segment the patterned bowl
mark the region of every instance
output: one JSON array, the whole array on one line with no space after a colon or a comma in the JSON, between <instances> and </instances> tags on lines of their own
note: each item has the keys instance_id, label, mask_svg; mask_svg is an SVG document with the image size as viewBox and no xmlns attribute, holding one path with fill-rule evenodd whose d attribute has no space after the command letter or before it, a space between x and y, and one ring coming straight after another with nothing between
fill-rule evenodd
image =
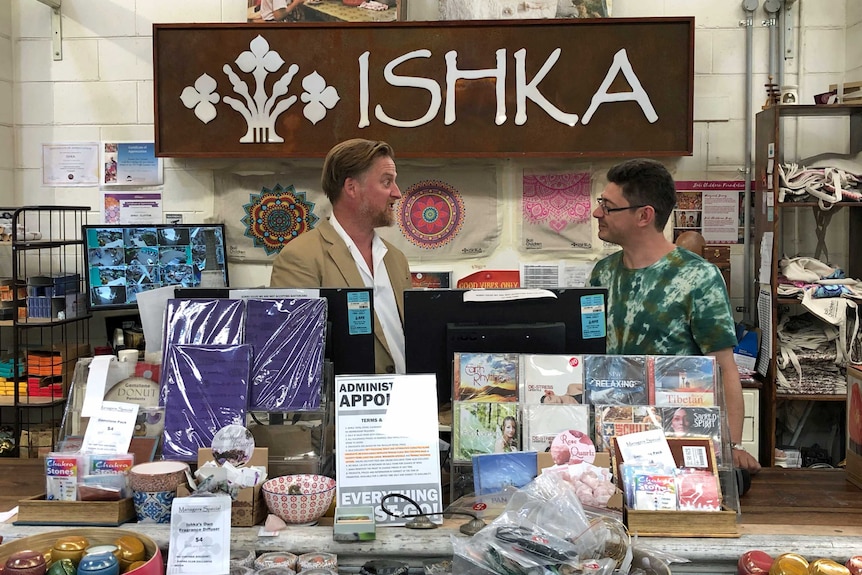
<instances>
[{"instance_id":1,"label":"patterned bowl","mask_svg":"<svg viewBox=\"0 0 862 575\"><path fill-rule=\"evenodd\" d=\"M168 460L142 463L134 466L129 470L129 479L131 488L135 491L146 492L176 491L177 486L186 482L186 474L189 469L188 463Z\"/></svg>"},{"instance_id":2,"label":"patterned bowl","mask_svg":"<svg viewBox=\"0 0 862 575\"><path fill-rule=\"evenodd\" d=\"M288 524L304 524L315 523L328 509L335 494L336 483L334 479L322 475L308 474L297 474L272 478L266 481L262 486L265 501L270 512L276 515Z\"/></svg>"}]
</instances>

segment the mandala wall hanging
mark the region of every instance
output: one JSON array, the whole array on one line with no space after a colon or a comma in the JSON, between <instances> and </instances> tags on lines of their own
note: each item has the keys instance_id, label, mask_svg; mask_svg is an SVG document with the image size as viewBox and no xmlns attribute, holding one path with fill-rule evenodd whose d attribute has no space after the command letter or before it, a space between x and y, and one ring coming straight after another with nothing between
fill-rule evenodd
<instances>
[{"instance_id":1,"label":"mandala wall hanging","mask_svg":"<svg viewBox=\"0 0 862 575\"><path fill-rule=\"evenodd\" d=\"M313 213L315 204L307 200L305 193L296 191L293 185L284 188L278 183L271 189L263 187L260 194L251 194L249 203L243 206L246 213L241 222L246 226L245 236L251 238L255 246L263 249L267 255L277 254L283 246L302 233L314 228L319 218Z\"/></svg>"},{"instance_id":2,"label":"mandala wall hanging","mask_svg":"<svg viewBox=\"0 0 862 575\"><path fill-rule=\"evenodd\" d=\"M571 172L569 173L533 175L523 174L522 211L523 220L521 246L524 251L534 251L554 249L591 249L591 174L587 172Z\"/></svg>"},{"instance_id":3,"label":"mandala wall hanging","mask_svg":"<svg viewBox=\"0 0 862 575\"><path fill-rule=\"evenodd\" d=\"M399 166L398 181L402 191L402 199L396 207L397 226L376 229L378 233L405 253L410 261L487 257L498 244L502 226L497 209L497 179L495 166L473 166L469 168L450 166L417 166L406 162ZM445 179L439 176L445 171Z\"/></svg>"},{"instance_id":4,"label":"mandala wall hanging","mask_svg":"<svg viewBox=\"0 0 862 575\"><path fill-rule=\"evenodd\" d=\"M321 219L329 216L331 209L329 201L319 188L319 169L298 168L286 173L275 173L263 175L242 175L226 172L216 172L214 179L214 201L213 220L226 223L227 255L229 261L248 263L270 263L287 243L304 232L314 228Z\"/></svg>"},{"instance_id":5,"label":"mandala wall hanging","mask_svg":"<svg viewBox=\"0 0 862 575\"><path fill-rule=\"evenodd\" d=\"M453 186L438 180L424 180L410 186L405 192L399 205L398 225L406 238L413 244L422 248L433 249L446 245L456 237L461 229L465 215L464 203L460 193Z\"/></svg>"}]
</instances>

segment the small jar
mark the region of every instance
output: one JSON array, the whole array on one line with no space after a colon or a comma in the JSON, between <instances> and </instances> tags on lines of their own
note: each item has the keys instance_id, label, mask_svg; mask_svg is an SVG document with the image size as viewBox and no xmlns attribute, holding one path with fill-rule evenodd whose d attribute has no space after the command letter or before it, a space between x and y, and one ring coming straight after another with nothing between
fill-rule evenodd
<instances>
[{"instance_id":1,"label":"small jar","mask_svg":"<svg viewBox=\"0 0 862 575\"><path fill-rule=\"evenodd\" d=\"M100 553L89 553L84 556L78 566L77 575L120 575L120 567L118 559L113 553L106 552Z\"/></svg>"},{"instance_id":2,"label":"small jar","mask_svg":"<svg viewBox=\"0 0 862 575\"><path fill-rule=\"evenodd\" d=\"M56 540L51 550L51 557L53 561L58 561L64 559L70 559L76 567L84 555L85 551L90 545L88 540L84 536L75 535L61 537Z\"/></svg>"},{"instance_id":3,"label":"small jar","mask_svg":"<svg viewBox=\"0 0 862 575\"><path fill-rule=\"evenodd\" d=\"M136 537L129 535L124 535L117 538L114 542L118 549L118 557L122 572L128 571L132 563L145 560L145 548L143 542Z\"/></svg>"},{"instance_id":4,"label":"small jar","mask_svg":"<svg viewBox=\"0 0 862 575\"><path fill-rule=\"evenodd\" d=\"M12 554L6 561L5 566L3 571L4 575L45 575L47 568L46 560L43 554L34 550L23 550Z\"/></svg>"},{"instance_id":5,"label":"small jar","mask_svg":"<svg viewBox=\"0 0 862 575\"><path fill-rule=\"evenodd\" d=\"M76 575L77 568L71 559L62 559L53 562L47 570L47 575Z\"/></svg>"},{"instance_id":6,"label":"small jar","mask_svg":"<svg viewBox=\"0 0 862 575\"><path fill-rule=\"evenodd\" d=\"M105 544L101 545L96 545L88 547L85 551L84 556L95 554L100 554L107 553L112 555L118 559L119 562L121 553L119 547L113 544Z\"/></svg>"}]
</instances>

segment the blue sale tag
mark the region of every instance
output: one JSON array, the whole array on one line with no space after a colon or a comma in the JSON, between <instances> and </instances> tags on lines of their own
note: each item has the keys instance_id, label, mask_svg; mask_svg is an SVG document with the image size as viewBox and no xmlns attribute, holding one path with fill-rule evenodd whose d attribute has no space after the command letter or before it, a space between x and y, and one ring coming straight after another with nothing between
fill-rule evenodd
<instances>
[{"instance_id":1,"label":"blue sale tag","mask_svg":"<svg viewBox=\"0 0 862 575\"><path fill-rule=\"evenodd\" d=\"M369 292L360 291L347 293L348 327L350 335L364 335L372 333L373 325Z\"/></svg>"},{"instance_id":2,"label":"blue sale tag","mask_svg":"<svg viewBox=\"0 0 862 575\"><path fill-rule=\"evenodd\" d=\"M606 336L606 324L605 299L603 294L595 294L581 297L581 305L582 337L586 339L601 338Z\"/></svg>"}]
</instances>

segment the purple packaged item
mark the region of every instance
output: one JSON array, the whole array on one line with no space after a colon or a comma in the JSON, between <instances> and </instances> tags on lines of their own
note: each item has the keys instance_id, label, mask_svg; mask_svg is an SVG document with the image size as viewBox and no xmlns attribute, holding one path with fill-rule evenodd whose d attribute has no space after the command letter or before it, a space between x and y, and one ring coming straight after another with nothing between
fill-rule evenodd
<instances>
[{"instance_id":1,"label":"purple packaged item","mask_svg":"<svg viewBox=\"0 0 862 575\"><path fill-rule=\"evenodd\" d=\"M162 452L165 458L186 461L196 461L199 447L211 447L215 433L224 426L231 424L244 425L245 420L251 365L251 346L246 344L236 345L171 345L167 350L163 373L167 373L166 382L172 391L167 398Z\"/></svg>"},{"instance_id":2,"label":"purple packaged item","mask_svg":"<svg viewBox=\"0 0 862 575\"><path fill-rule=\"evenodd\" d=\"M246 303L246 321L250 329L246 329L246 342L253 346L254 354L249 406L250 410L277 411L291 411L317 409L320 403L327 308L326 300L321 298L286 298L261 300L249 299Z\"/></svg>"},{"instance_id":3,"label":"purple packaged item","mask_svg":"<svg viewBox=\"0 0 862 575\"><path fill-rule=\"evenodd\" d=\"M165 384L170 371L164 368L168 365L166 356L170 347L175 344L220 345L235 345L243 343L244 312L245 308L242 300L218 298L206 299L178 299L170 299L167 304L165 322L165 332L163 342L163 368L161 372L161 382L160 406L165 406L171 389Z\"/></svg>"}]
</instances>

